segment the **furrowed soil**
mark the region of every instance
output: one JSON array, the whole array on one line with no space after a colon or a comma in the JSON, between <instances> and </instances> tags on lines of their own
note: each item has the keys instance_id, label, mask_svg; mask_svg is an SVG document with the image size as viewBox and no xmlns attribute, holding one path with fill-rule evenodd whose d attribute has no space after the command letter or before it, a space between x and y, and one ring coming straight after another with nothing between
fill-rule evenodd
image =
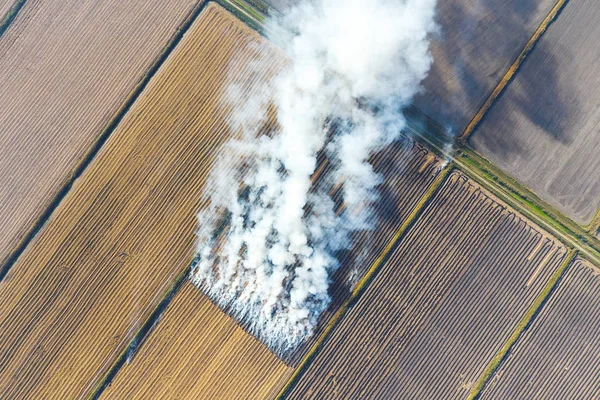
<instances>
[{"instance_id":1,"label":"furrowed soil","mask_svg":"<svg viewBox=\"0 0 600 400\"><path fill-rule=\"evenodd\" d=\"M546 233L524 220L460 173L453 172L436 194L421 216L403 238L364 292L347 312L287 394L287 398L341 399L346 398L458 399L467 398L471 389L488 364L509 337L565 256L566 249Z\"/></svg>"},{"instance_id":2,"label":"furrowed soil","mask_svg":"<svg viewBox=\"0 0 600 400\"><path fill-rule=\"evenodd\" d=\"M114 363L127 349L132 339L192 260L196 226L195 213L202 207L201 194L219 146L230 136L226 120L229 110L221 101L231 61L236 56L234 73L243 82L263 81L272 72L269 67L257 75L247 62L262 57L266 65L278 65L274 53L247 44L256 43L257 35L212 2L206 7L105 144L96 158L76 182L56 211L18 260L0 285L0 399L22 398L43 399L88 397L95 392ZM263 354L261 359L280 372L272 356L250 336L237 331L238 349L250 348ZM205 310L204 324L223 323L223 314L214 307ZM222 359L233 369L244 360L241 349L238 358Z\"/></svg>"},{"instance_id":3,"label":"furrowed soil","mask_svg":"<svg viewBox=\"0 0 600 400\"><path fill-rule=\"evenodd\" d=\"M600 304L600 270L583 260L576 260L567 272L533 323L520 340L504 363L492 378L483 392L482 399L520 400L545 398L568 399L594 399L600 397L600 384L598 377L600 370L600 324L597 317Z\"/></svg>"},{"instance_id":4,"label":"furrowed soil","mask_svg":"<svg viewBox=\"0 0 600 400\"><path fill-rule=\"evenodd\" d=\"M423 93L415 99L415 106L454 135L460 135L470 121L502 78L534 32L555 4L555 0L518 0L496 1L464 0L438 0L436 18L440 27L439 33L433 37L431 50L434 62L429 75L423 83L424 89Z\"/></svg>"},{"instance_id":5,"label":"furrowed soil","mask_svg":"<svg viewBox=\"0 0 600 400\"><path fill-rule=\"evenodd\" d=\"M337 255L341 266L333 275L329 293L333 302L322 315L314 335L296 350L289 354L281 355L289 365L296 365L315 342L342 304L348 300L357 284L384 250L431 185L442 168L442 162L430 152L410 139L404 138L373 156L372 163L382 179L382 183L378 186L379 199L374 209L376 223L373 230L356 232L352 237L352 248Z\"/></svg>"},{"instance_id":6,"label":"furrowed soil","mask_svg":"<svg viewBox=\"0 0 600 400\"><path fill-rule=\"evenodd\" d=\"M0 168L0 225L2 229L0 240L0 272L4 269L14 253L21 246L83 161L128 97L176 32L198 1L194 0L143 1L45 0L28 0L12 23L0 38ZM0 2L0 19L4 14L5 2Z\"/></svg>"},{"instance_id":7,"label":"furrowed soil","mask_svg":"<svg viewBox=\"0 0 600 400\"><path fill-rule=\"evenodd\" d=\"M349 297L356 284L383 250L437 175L441 162L429 152L406 138L374 157L373 162L377 170L385 178L380 188L381 201L376 210L379 217L378 228L372 231L357 233L354 238L354 249L340 255L341 266L331 286L332 304L322 317L316 334L294 353L282 355L288 367L269 353L265 355L265 348L256 341L246 345L247 336L237 324L223 313L218 325L208 313L215 313L217 309L202 296L190 293L189 282L168 307L165 315L159 322L132 362L119 371L113 382L105 391L102 398L147 398L150 394L156 398L271 398L278 393L294 371L294 367L310 348L339 308ZM327 172L328 165L322 164L315 179Z\"/></svg>"},{"instance_id":8,"label":"furrowed soil","mask_svg":"<svg viewBox=\"0 0 600 400\"><path fill-rule=\"evenodd\" d=\"M600 112L598 105L600 98L600 49L597 44L600 28L597 22L600 17L600 8L595 0L568 2L557 19L550 27L527 58L515 78L488 113L484 120L469 141L472 147L577 222L583 224L589 223L600 206L600 145L599 136Z\"/></svg>"}]
</instances>

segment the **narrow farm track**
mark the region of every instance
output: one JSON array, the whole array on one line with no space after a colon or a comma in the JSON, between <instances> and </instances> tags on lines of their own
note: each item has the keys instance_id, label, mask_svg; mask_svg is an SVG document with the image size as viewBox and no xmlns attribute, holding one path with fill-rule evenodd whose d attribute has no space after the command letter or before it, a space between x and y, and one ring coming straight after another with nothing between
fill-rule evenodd
<instances>
[{"instance_id":1,"label":"narrow farm track","mask_svg":"<svg viewBox=\"0 0 600 400\"><path fill-rule=\"evenodd\" d=\"M506 87L511 81L521 65L546 31L550 25L556 18L569 0L557 0L556 4L550 10L547 16L542 20L540 25L534 32L523 48L489 96L465 128L459 138L460 140L465 141L470 137L483 118Z\"/></svg>"},{"instance_id":2,"label":"narrow farm track","mask_svg":"<svg viewBox=\"0 0 600 400\"><path fill-rule=\"evenodd\" d=\"M288 398L467 398L470 388L509 336L565 256L566 249L546 233L520 217L460 173L454 172L436 194L425 211L391 255L362 295L348 311L288 393Z\"/></svg>"},{"instance_id":3,"label":"narrow farm track","mask_svg":"<svg viewBox=\"0 0 600 400\"><path fill-rule=\"evenodd\" d=\"M3 234L0 238L0 278L5 273L60 200L76 176L93 155L95 146L107 137L113 117L122 111L154 65L190 15L202 2L198 0L141 1L45 0L27 0L8 28L0 37L0 136L0 224Z\"/></svg>"},{"instance_id":4,"label":"narrow farm track","mask_svg":"<svg viewBox=\"0 0 600 400\"><path fill-rule=\"evenodd\" d=\"M223 71L227 70L233 55L237 57L237 73L241 81L265 80L265 75L252 73L247 60L263 57L266 63L277 64L273 53L246 46L250 42L256 43L257 35L212 2L204 10L113 133L94 160L0 284L0 398L74 398L90 396L175 281L191 262L194 245L195 213L202 205L201 194L219 145L229 138L226 119L229 110L221 105L221 92L224 86ZM254 339L247 335L239 339L254 344ZM221 312L215 312L215 318L222 318Z\"/></svg>"},{"instance_id":5,"label":"narrow farm track","mask_svg":"<svg viewBox=\"0 0 600 400\"><path fill-rule=\"evenodd\" d=\"M597 311L600 304L600 271L594 266L580 258L574 262L559 283L557 288L532 324L512 351L508 358L492 377L480 398L483 399L522 400L546 398L561 398L595 399L600 397L600 383L598 379L600 360L600 324L597 317Z\"/></svg>"},{"instance_id":6,"label":"narrow farm track","mask_svg":"<svg viewBox=\"0 0 600 400\"><path fill-rule=\"evenodd\" d=\"M155 329L136 355L132 362L121 369L112 383L102 394L100 399L217 399L260 399L273 398L293 371L270 352L258 341L244 332L237 323L213 304L190 283L186 282L181 290L175 297Z\"/></svg>"},{"instance_id":7,"label":"narrow farm track","mask_svg":"<svg viewBox=\"0 0 600 400\"><path fill-rule=\"evenodd\" d=\"M522 50L536 29L548 14L557 0L515 0L493 1L469 0L438 0L436 10L436 20L440 26L440 34L432 37L431 50L434 61L430 73L423 83L424 91L415 98L414 105L425 114L442 125L445 130L454 134L460 134L484 103L490 94Z\"/></svg>"}]
</instances>

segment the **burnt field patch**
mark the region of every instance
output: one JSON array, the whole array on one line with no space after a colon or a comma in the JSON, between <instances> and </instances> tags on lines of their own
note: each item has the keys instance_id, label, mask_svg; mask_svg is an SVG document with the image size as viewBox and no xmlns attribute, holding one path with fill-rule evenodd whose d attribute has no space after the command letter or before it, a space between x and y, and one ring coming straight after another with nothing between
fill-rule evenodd
<instances>
[{"instance_id":1,"label":"burnt field patch","mask_svg":"<svg viewBox=\"0 0 600 400\"><path fill-rule=\"evenodd\" d=\"M248 73L247 62L254 57L264 57L276 63L272 53L261 53L243 46L256 38L255 33L212 2L203 11L102 148L98 155L77 181L40 232L33 240L0 285L0 397L4 399L19 398L74 398L91 396L100 387L113 365L128 349L134 337L191 263L195 238L195 213L202 205L201 194L219 146L231 136L226 123L226 108L220 107L220 95L224 85L223 74L234 54L238 54L238 74L248 81L265 78ZM214 310L215 318L222 318L220 311ZM240 45L247 50L239 55ZM247 334L245 341L255 341Z\"/></svg>"}]
</instances>

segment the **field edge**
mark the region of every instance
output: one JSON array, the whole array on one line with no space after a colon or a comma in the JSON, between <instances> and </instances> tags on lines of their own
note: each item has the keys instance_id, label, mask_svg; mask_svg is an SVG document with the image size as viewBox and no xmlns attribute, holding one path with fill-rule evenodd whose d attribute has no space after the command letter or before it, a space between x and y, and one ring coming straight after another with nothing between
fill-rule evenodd
<instances>
[{"instance_id":1,"label":"field edge","mask_svg":"<svg viewBox=\"0 0 600 400\"><path fill-rule=\"evenodd\" d=\"M559 267L554 273L526 313L519 322L512 334L488 365L471 391L467 399L470 400L475 400L479 399L485 387L495 373L505 360L524 333L531 325L549 298L568 269L573 263L573 262L579 251L569 248L563 261Z\"/></svg>"},{"instance_id":2,"label":"field edge","mask_svg":"<svg viewBox=\"0 0 600 400\"><path fill-rule=\"evenodd\" d=\"M317 340L301 360L295 369L292 375L276 397L277 400L283 400L291 390L310 362L316 355L326 340L343 317L346 312L364 291L388 257L392 251L401 240L425 209L446 179L454 169L453 164L448 164L440 171L430 186L410 213L405 221L396 232L390 241L362 278L357 284L350 296L335 313Z\"/></svg>"}]
</instances>

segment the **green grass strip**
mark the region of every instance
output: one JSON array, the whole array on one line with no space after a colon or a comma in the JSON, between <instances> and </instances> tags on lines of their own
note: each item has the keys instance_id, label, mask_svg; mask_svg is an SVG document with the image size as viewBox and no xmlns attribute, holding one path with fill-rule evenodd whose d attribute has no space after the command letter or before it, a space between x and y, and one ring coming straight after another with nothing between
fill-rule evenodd
<instances>
[{"instance_id":1,"label":"green grass strip","mask_svg":"<svg viewBox=\"0 0 600 400\"><path fill-rule=\"evenodd\" d=\"M276 397L279 400L284 398L292 388L305 369L316 354L335 327L339 323L349 307L365 289L376 273L386 260L397 244L422 213L446 178L453 169L453 165L449 164L440 172L431 185L415 206L412 211L384 249L354 289L350 296L338 310L329 322L318 339L304 356L287 382Z\"/></svg>"},{"instance_id":2,"label":"green grass strip","mask_svg":"<svg viewBox=\"0 0 600 400\"><path fill-rule=\"evenodd\" d=\"M481 184L501 199L551 233L569 247L575 247L596 263L600 264L600 240L591 234L585 229L541 199L528 188L506 174L490 162L469 148L461 146L456 154L456 162L458 166L465 174Z\"/></svg>"},{"instance_id":3,"label":"green grass strip","mask_svg":"<svg viewBox=\"0 0 600 400\"><path fill-rule=\"evenodd\" d=\"M6 14L2 18L0 21L0 35L1 37L16 18L20 10L22 9L26 2L26 0L17 0L11 7Z\"/></svg>"},{"instance_id":4,"label":"green grass strip","mask_svg":"<svg viewBox=\"0 0 600 400\"><path fill-rule=\"evenodd\" d=\"M252 29L264 36L265 35L264 28L264 23L266 20L267 16L245 1L239 0L215 0L216 3L220 5Z\"/></svg>"},{"instance_id":5,"label":"green grass strip","mask_svg":"<svg viewBox=\"0 0 600 400\"><path fill-rule=\"evenodd\" d=\"M546 285L527 312L519 322L512 334L488 365L479 379L469 394L468 400L474 400L479 398L485 386L505 359L515 344L524 332L530 325L553 291L566 270L572 262L577 253L577 250L569 249L568 253L560 266L551 277Z\"/></svg>"}]
</instances>

